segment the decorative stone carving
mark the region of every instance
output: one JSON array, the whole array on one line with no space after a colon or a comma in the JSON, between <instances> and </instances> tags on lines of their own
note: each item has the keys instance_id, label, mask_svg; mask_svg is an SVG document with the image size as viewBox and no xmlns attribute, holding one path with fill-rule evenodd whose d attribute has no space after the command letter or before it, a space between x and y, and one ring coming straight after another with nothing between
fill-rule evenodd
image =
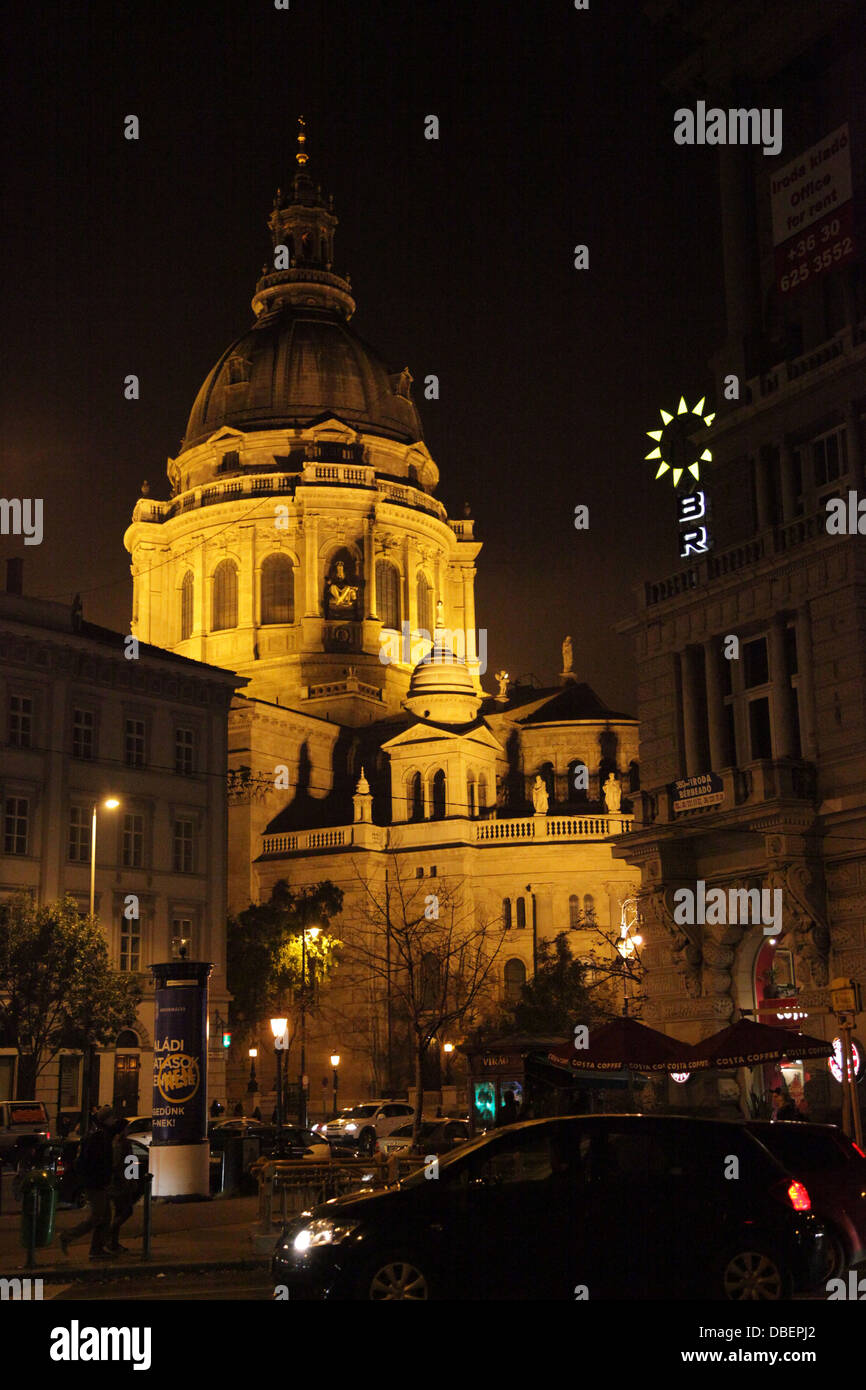
<instances>
[{"instance_id":1,"label":"decorative stone carving","mask_svg":"<svg viewBox=\"0 0 866 1390\"><path fill-rule=\"evenodd\" d=\"M683 926L674 922L673 915L666 901L664 889L659 888L640 895L640 910L648 924L656 926L668 936L672 959L688 993L694 997L699 997L701 993L701 975L702 951L698 938L689 936Z\"/></svg>"},{"instance_id":2,"label":"decorative stone carving","mask_svg":"<svg viewBox=\"0 0 866 1390\"><path fill-rule=\"evenodd\" d=\"M830 932L821 900L820 888L811 867L803 861L775 866L767 877L771 891L781 887L784 916L793 933L796 954L801 976L807 975L812 984L820 987L828 985L829 977Z\"/></svg>"},{"instance_id":3,"label":"decorative stone carving","mask_svg":"<svg viewBox=\"0 0 866 1390\"><path fill-rule=\"evenodd\" d=\"M549 799L546 787L540 776L536 775L532 791L532 797L535 813L537 815L546 815L548 811Z\"/></svg>"}]
</instances>

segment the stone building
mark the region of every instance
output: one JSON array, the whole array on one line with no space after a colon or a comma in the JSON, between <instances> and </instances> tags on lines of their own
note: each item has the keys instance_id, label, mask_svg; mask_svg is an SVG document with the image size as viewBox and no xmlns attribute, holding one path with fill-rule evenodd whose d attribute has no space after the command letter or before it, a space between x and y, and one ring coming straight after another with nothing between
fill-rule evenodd
<instances>
[{"instance_id":1,"label":"stone building","mask_svg":"<svg viewBox=\"0 0 866 1390\"><path fill-rule=\"evenodd\" d=\"M627 796L639 783L636 721L610 710L573 672L570 640L565 644L560 684L543 690L517 686L500 672L498 695L485 694L486 630L476 630L474 587L479 544L471 516L452 520L435 494L440 472L423 440L409 369L393 372L354 330L351 282L334 268L334 204L310 178L302 139L290 188L277 193L269 220L272 254L251 300L256 320L222 355L196 397L180 454L168 462L169 500L139 499L126 535L134 583L133 633L179 654L239 672L248 683L233 704L229 725L229 901L235 911L266 896L279 877L298 887L332 878L346 890L348 913L362 855L365 874L382 874L389 854L404 856L414 875L459 877L481 912L512 922L513 936L498 984L513 991L532 967L531 940L567 927L591 901L603 923L617 922L636 876L611 858L608 837L630 823L630 801L609 817L600 787L613 774ZM311 1105L317 1107L317 1066L330 1078L328 1055L336 1048L344 1059L341 1086L348 1099L367 1096L377 1073L341 1039L324 1035L310 1043ZM246 1076L245 1054L237 1058L238 1089Z\"/></svg>"},{"instance_id":2,"label":"stone building","mask_svg":"<svg viewBox=\"0 0 866 1390\"><path fill-rule=\"evenodd\" d=\"M113 967L143 976L144 994L135 1028L119 1034L114 1047L96 1051L90 1095L132 1114L151 1114L154 987L147 965L186 953L214 962L210 985L211 1030L210 1095L225 1095L225 1063L215 1021L228 1015L225 963L226 872L225 859L227 719L231 697L242 681L232 674L142 643L133 657L128 637L84 621L78 608L22 595L18 561L11 560L6 592L0 593L0 709L3 715L0 793L3 821L0 849L0 895L26 890L42 905L70 893L84 914L89 910L92 812L97 807L94 908L104 930ZM55 1112L77 1113L82 1102L82 1056L64 1052L40 1074L38 1096ZM18 1050L0 1037L0 1099L15 1095ZM139 917L127 917L128 894L138 899ZM110 810L102 805L109 797L119 804Z\"/></svg>"},{"instance_id":3,"label":"stone building","mask_svg":"<svg viewBox=\"0 0 866 1390\"><path fill-rule=\"evenodd\" d=\"M709 550L687 555L676 573L641 585L638 612L620 628L634 635L638 673L642 779L638 826L614 854L641 871L651 982L649 1020L690 1041L705 1036L747 1009L766 1022L798 1023L807 1033L834 1036L827 985L832 976L866 977L863 905L866 900L866 628L863 617L866 571L862 536L829 534L827 500L864 492L863 409L866 386L866 274L852 219L866 184L866 101L861 80L864 35L849 4L787 6L784 25L770 7L744 0L721 11L657 3L647 6L683 57L670 79L671 106L779 110L784 117L784 148L768 158L759 145L730 143L705 154L719 163L727 332L712 354L716 418L701 438L714 458L701 480L710 504ZM676 891L706 887L782 890L783 931L771 937L762 922L686 923L675 921ZM825 216L809 209L802 248L778 229L786 188L797 207L811 204L794 183L831 159L838 205ZM817 1115L838 1104L839 1091L822 1063L787 1067L784 1079ZM770 1069L754 1083L764 1093L782 1079ZM853 205L843 203L849 157ZM695 1081L678 1093L678 1101L702 1091ZM730 1076L721 1089L735 1094Z\"/></svg>"}]
</instances>

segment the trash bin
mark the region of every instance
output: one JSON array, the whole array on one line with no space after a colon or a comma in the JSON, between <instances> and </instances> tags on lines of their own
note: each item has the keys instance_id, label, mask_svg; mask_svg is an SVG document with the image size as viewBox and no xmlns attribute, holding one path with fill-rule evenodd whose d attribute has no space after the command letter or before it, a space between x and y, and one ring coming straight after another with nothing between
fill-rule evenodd
<instances>
[{"instance_id":1,"label":"trash bin","mask_svg":"<svg viewBox=\"0 0 866 1390\"><path fill-rule=\"evenodd\" d=\"M221 1189L222 1193L234 1195L240 1191L242 1183L244 1170L244 1141L242 1137L233 1135L226 1140L222 1156L222 1174Z\"/></svg>"},{"instance_id":2,"label":"trash bin","mask_svg":"<svg viewBox=\"0 0 866 1390\"><path fill-rule=\"evenodd\" d=\"M54 1235L57 1200L57 1185L54 1175L45 1169L35 1169L26 1174L22 1183L22 1209L20 1235L21 1244L26 1248L38 1248L50 1245Z\"/></svg>"}]
</instances>

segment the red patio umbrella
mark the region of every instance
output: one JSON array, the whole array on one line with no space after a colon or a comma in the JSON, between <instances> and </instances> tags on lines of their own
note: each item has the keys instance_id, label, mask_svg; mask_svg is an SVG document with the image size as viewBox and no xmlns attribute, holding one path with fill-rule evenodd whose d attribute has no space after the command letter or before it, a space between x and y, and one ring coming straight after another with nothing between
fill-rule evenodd
<instances>
[{"instance_id":1,"label":"red patio umbrella","mask_svg":"<svg viewBox=\"0 0 866 1390\"><path fill-rule=\"evenodd\" d=\"M683 1071L697 1066L726 1067L753 1066L766 1062L778 1061L785 1057L793 1059L829 1057L833 1050L832 1043L808 1035L742 1018L691 1048L693 1061L684 1066Z\"/></svg>"},{"instance_id":2,"label":"red patio umbrella","mask_svg":"<svg viewBox=\"0 0 866 1390\"><path fill-rule=\"evenodd\" d=\"M643 1024L626 1015L590 1031L588 1048L576 1048L569 1052L568 1060L560 1059L562 1063L579 1070L616 1070L627 1068L640 1072L687 1071L709 1066L708 1062L694 1060L691 1046Z\"/></svg>"}]
</instances>

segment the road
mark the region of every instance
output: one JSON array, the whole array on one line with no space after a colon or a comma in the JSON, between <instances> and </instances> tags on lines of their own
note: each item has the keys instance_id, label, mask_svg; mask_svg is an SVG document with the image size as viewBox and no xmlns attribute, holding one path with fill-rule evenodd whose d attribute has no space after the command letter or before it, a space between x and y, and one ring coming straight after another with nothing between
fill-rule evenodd
<instances>
[{"instance_id":1,"label":"road","mask_svg":"<svg viewBox=\"0 0 866 1390\"><path fill-rule=\"evenodd\" d=\"M131 1277L97 1283L80 1283L61 1286L46 1284L44 1290L45 1300L76 1302L91 1301L141 1300L164 1301L189 1300L272 1301L274 1285L265 1270L217 1271L210 1273L167 1273L163 1276Z\"/></svg>"}]
</instances>

